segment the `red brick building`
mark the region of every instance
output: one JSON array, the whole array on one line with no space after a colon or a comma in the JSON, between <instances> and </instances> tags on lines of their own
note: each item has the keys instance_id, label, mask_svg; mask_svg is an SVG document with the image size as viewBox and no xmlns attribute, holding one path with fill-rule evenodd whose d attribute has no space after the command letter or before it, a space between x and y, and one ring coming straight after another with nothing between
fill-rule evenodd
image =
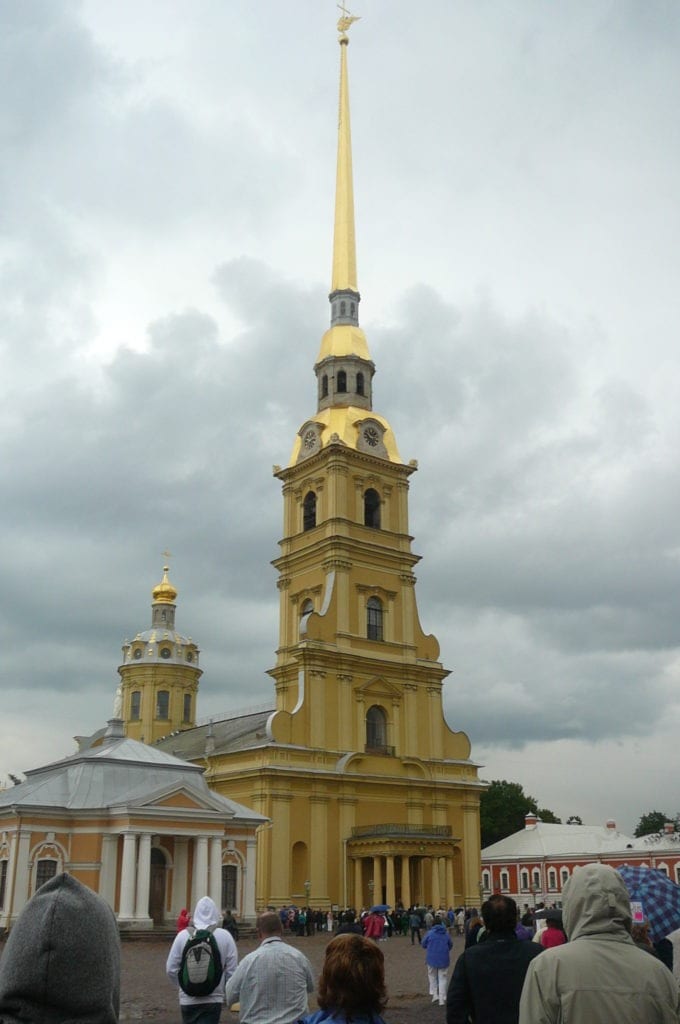
<instances>
[{"instance_id":1,"label":"red brick building","mask_svg":"<svg viewBox=\"0 0 680 1024\"><path fill-rule=\"evenodd\" d=\"M680 836L673 823L667 823L664 833L638 838L628 836L618 831L615 822L610 820L603 826L548 824L541 821L529 813L525 820L525 829L481 850L482 872L480 895L485 898L493 893L503 893L513 897L520 907L544 902L548 905L561 903L562 888L575 867L598 861L616 867L624 865L644 865L664 871L675 882L680 884Z\"/></svg>"}]
</instances>

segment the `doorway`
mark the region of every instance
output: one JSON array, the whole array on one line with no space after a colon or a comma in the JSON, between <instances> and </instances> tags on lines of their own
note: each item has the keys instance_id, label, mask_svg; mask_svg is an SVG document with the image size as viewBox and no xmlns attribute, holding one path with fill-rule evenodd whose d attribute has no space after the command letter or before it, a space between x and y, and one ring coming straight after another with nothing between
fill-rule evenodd
<instances>
[{"instance_id":1,"label":"doorway","mask_svg":"<svg viewBox=\"0 0 680 1024\"><path fill-rule=\"evenodd\" d=\"M166 861L163 852L157 848L151 848L151 855L149 903L149 915L153 921L154 925L163 925L165 918L166 870Z\"/></svg>"}]
</instances>

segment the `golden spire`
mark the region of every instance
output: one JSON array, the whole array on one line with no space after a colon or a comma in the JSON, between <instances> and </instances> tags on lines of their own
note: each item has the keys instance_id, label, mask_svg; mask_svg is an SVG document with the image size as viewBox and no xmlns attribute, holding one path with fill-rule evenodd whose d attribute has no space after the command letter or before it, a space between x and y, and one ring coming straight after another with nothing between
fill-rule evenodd
<instances>
[{"instance_id":1,"label":"golden spire","mask_svg":"<svg viewBox=\"0 0 680 1024\"><path fill-rule=\"evenodd\" d=\"M337 24L341 53L338 140L333 259L331 293L339 291L358 291L357 282L353 187L349 95L347 69L347 48L349 41L346 31L358 18L350 15L342 3L337 5L343 13Z\"/></svg>"}]
</instances>

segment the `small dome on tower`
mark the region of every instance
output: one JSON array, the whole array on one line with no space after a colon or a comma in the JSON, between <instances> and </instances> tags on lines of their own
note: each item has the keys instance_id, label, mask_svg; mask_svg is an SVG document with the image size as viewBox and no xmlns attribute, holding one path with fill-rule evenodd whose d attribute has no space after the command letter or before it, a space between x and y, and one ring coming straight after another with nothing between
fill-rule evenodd
<instances>
[{"instance_id":1,"label":"small dome on tower","mask_svg":"<svg viewBox=\"0 0 680 1024\"><path fill-rule=\"evenodd\" d=\"M155 586L152 592L153 599L155 603L174 604L177 597L177 591L168 580L169 566L163 566L163 578L161 582Z\"/></svg>"}]
</instances>

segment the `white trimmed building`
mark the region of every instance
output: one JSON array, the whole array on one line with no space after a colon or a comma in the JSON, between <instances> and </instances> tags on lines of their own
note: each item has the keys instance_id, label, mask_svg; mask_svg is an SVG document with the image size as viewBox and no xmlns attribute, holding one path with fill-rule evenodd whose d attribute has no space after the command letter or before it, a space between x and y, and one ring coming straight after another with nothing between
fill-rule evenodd
<instances>
[{"instance_id":1,"label":"white trimmed building","mask_svg":"<svg viewBox=\"0 0 680 1024\"><path fill-rule=\"evenodd\" d=\"M671 823L667 824L663 834L636 838L620 833L611 819L603 826L552 824L542 822L532 813L525 818L525 828L481 850L482 870L481 888L483 899L494 893L504 893L514 898L520 907L541 902L548 904L561 902L563 887L575 867L598 862L617 867L624 865L644 865L664 871L674 881L680 885L680 835Z\"/></svg>"}]
</instances>

